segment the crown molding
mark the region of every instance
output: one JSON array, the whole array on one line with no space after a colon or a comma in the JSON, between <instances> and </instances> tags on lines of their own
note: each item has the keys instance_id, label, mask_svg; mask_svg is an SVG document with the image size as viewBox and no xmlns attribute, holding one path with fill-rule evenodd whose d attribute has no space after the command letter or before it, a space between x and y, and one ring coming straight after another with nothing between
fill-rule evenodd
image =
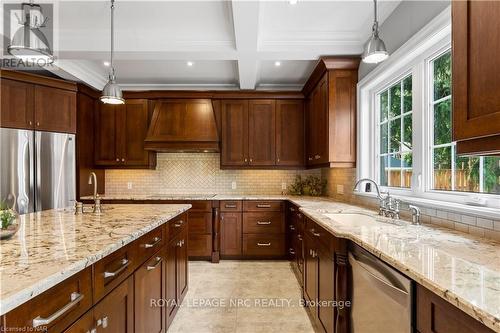
<instances>
[{"instance_id":1,"label":"crown molding","mask_svg":"<svg viewBox=\"0 0 500 333\"><path fill-rule=\"evenodd\" d=\"M61 59L56 59L54 63L56 67L64 71L77 78L88 85L98 90L102 90L107 82L105 75L97 71L90 66L85 64L80 61ZM58 72L53 72L56 74Z\"/></svg>"}]
</instances>

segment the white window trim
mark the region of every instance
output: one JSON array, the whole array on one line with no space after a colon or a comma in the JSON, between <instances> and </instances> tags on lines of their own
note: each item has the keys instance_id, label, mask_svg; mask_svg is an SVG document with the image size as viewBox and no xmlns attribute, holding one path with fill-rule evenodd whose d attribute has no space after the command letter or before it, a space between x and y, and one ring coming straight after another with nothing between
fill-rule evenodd
<instances>
[{"instance_id":1,"label":"white window trim","mask_svg":"<svg viewBox=\"0 0 500 333\"><path fill-rule=\"evenodd\" d=\"M412 74L413 100L413 127L420 130L413 130L413 172L411 189L399 188L382 188L390 191L393 195L412 202L419 202L428 207L445 208L461 211L459 212L477 214L482 212L489 217L500 218L500 195L489 194L456 192L432 190L430 188L432 174L430 161L431 157L428 153L432 138L432 131L424 125L429 123L431 115L426 111L429 105L431 84L428 74L430 63L435 57L449 49L451 44L451 7L448 7L430 22L390 56L386 61L378 66L358 83L358 100L357 121L358 125L357 148L357 178L370 178L375 180L379 179L379 171L376 152L379 139L378 126L378 115L377 94L410 73ZM463 202L472 196L486 198L488 207L472 207ZM423 91L417 87L424 87Z\"/></svg>"}]
</instances>

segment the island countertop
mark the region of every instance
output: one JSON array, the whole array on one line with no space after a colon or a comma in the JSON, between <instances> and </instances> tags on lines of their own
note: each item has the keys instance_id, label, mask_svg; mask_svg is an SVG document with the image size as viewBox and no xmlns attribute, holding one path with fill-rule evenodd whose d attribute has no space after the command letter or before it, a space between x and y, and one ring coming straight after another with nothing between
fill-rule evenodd
<instances>
[{"instance_id":1,"label":"island countertop","mask_svg":"<svg viewBox=\"0 0 500 333\"><path fill-rule=\"evenodd\" d=\"M19 216L20 228L17 234L10 240L2 240L0 244L0 315L4 314L96 262L100 259L129 243L191 208L190 204L171 204L165 205L146 204L142 205L106 205L103 215L85 214L75 215L73 209L48 210Z\"/></svg>"}]
</instances>

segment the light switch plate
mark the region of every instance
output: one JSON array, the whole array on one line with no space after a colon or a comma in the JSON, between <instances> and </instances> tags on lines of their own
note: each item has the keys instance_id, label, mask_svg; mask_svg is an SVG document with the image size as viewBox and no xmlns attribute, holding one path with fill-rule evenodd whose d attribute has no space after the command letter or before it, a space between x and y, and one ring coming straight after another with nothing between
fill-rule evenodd
<instances>
[{"instance_id":1,"label":"light switch plate","mask_svg":"<svg viewBox=\"0 0 500 333\"><path fill-rule=\"evenodd\" d=\"M344 194L344 186L341 184L337 184L336 189L338 194Z\"/></svg>"},{"instance_id":2,"label":"light switch plate","mask_svg":"<svg viewBox=\"0 0 500 333\"><path fill-rule=\"evenodd\" d=\"M133 183L131 182L127 182L127 189L129 189L129 190L133 188Z\"/></svg>"},{"instance_id":3,"label":"light switch plate","mask_svg":"<svg viewBox=\"0 0 500 333\"><path fill-rule=\"evenodd\" d=\"M237 185L236 181L232 181L231 185L231 189L237 189Z\"/></svg>"},{"instance_id":4,"label":"light switch plate","mask_svg":"<svg viewBox=\"0 0 500 333\"><path fill-rule=\"evenodd\" d=\"M286 182L282 182L281 188L282 190L286 190L287 189L287 185Z\"/></svg>"}]
</instances>

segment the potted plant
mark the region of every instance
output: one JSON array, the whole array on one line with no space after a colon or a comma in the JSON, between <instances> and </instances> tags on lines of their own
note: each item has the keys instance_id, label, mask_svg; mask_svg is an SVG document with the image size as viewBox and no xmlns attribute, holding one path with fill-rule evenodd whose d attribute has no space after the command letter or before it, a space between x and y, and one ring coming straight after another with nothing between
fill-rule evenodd
<instances>
[{"instance_id":1,"label":"potted plant","mask_svg":"<svg viewBox=\"0 0 500 333\"><path fill-rule=\"evenodd\" d=\"M15 223L17 215L14 210L9 208L5 202L0 202L0 239L8 239L12 237L17 231L19 227L18 223Z\"/></svg>"}]
</instances>

